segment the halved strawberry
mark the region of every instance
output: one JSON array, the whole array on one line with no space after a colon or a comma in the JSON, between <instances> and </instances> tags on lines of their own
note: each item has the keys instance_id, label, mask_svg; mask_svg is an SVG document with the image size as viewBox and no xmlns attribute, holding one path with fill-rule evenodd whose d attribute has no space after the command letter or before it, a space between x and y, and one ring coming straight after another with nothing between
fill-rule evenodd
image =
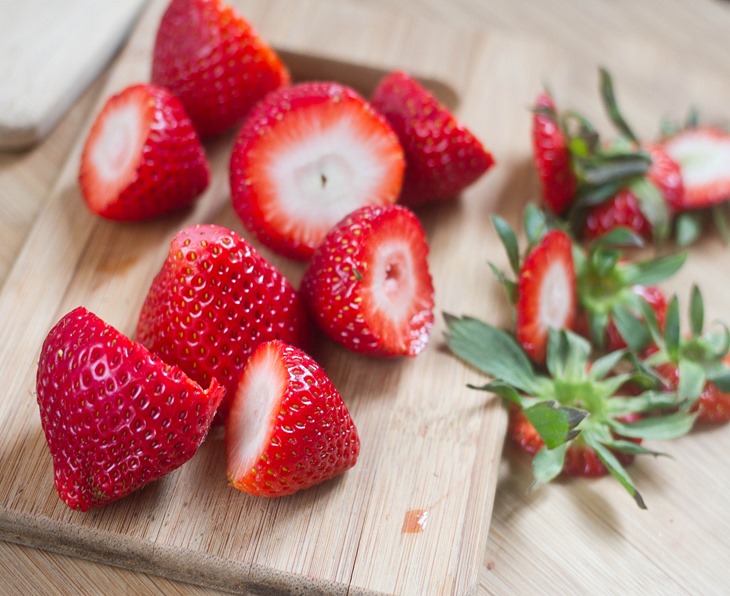
<instances>
[{"instance_id":1,"label":"halved strawberry","mask_svg":"<svg viewBox=\"0 0 730 596\"><path fill-rule=\"evenodd\" d=\"M199 138L180 102L165 89L151 85L140 84L130 86L108 99L89 132L80 161L79 182L84 199L91 211L106 218L117 220L141 220L165 214L191 204L208 186L210 174L209 166Z\"/></svg>"},{"instance_id":2,"label":"halved strawberry","mask_svg":"<svg viewBox=\"0 0 730 596\"><path fill-rule=\"evenodd\" d=\"M390 126L352 88L329 82L301 83L271 93L252 110L241 128L231 156L230 177L233 206L246 227L270 248L288 257L306 259L333 226L349 213L363 206L395 203L401 187L404 165L403 152Z\"/></svg>"},{"instance_id":3,"label":"halved strawberry","mask_svg":"<svg viewBox=\"0 0 730 596\"><path fill-rule=\"evenodd\" d=\"M540 364L544 363L547 342L550 329L571 329L574 324L577 305L575 272L572 249L572 241L567 234L559 230L552 230L547 233L525 258L520 268L517 283L515 334L518 342L533 361Z\"/></svg>"},{"instance_id":4,"label":"halved strawberry","mask_svg":"<svg viewBox=\"0 0 730 596\"><path fill-rule=\"evenodd\" d=\"M494 159L472 132L468 129L424 87L405 72L397 71L385 76L378 84L371 97L371 103L388 121L395 131L405 152L406 170L400 201L404 205L414 206L425 203L452 199L483 175L494 164Z\"/></svg>"},{"instance_id":5,"label":"halved strawberry","mask_svg":"<svg viewBox=\"0 0 730 596\"><path fill-rule=\"evenodd\" d=\"M255 496L276 497L291 494L342 474L355 465L359 454L360 442L356 427L341 396L321 367L303 351L279 341L270 341L259 345L249 359L234 397L225 429L228 480L233 487Z\"/></svg>"},{"instance_id":6,"label":"halved strawberry","mask_svg":"<svg viewBox=\"0 0 730 596\"><path fill-rule=\"evenodd\" d=\"M84 511L122 498L179 467L192 457L206 436L225 389L213 378L206 391L176 367L167 364L84 308L78 307L64 316L50 331L42 346L37 374L36 387L42 425L53 461L55 486L60 497L70 508Z\"/></svg>"},{"instance_id":7,"label":"halved strawberry","mask_svg":"<svg viewBox=\"0 0 730 596\"><path fill-rule=\"evenodd\" d=\"M427 260L428 246L424 232L416 216L404 206L391 205L364 207L351 214L333 228L314 253L302 280L301 291L316 322L329 337L355 352L379 356L415 356L425 348L433 325L434 290Z\"/></svg>"},{"instance_id":8,"label":"halved strawberry","mask_svg":"<svg viewBox=\"0 0 730 596\"><path fill-rule=\"evenodd\" d=\"M304 305L295 289L282 273L267 261L243 238L233 231L213 224L201 224L182 229L172 240L167 258L151 284L140 313L136 334L137 340L169 363L177 365L192 378L205 385L215 378L226 388L226 396L219 409L218 419L224 419L246 360L260 342L278 338L296 345L307 345L309 338L309 321Z\"/></svg>"},{"instance_id":9,"label":"halved strawberry","mask_svg":"<svg viewBox=\"0 0 730 596\"><path fill-rule=\"evenodd\" d=\"M220 0L172 0L163 15L157 32L153 53L151 79L153 83L166 87L179 97L200 135L206 137L223 132L241 120L255 103L270 91L290 82L288 71L277 55L259 35L249 22L232 7Z\"/></svg>"},{"instance_id":10,"label":"halved strawberry","mask_svg":"<svg viewBox=\"0 0 730 596\"><path fill-rule=\"evenodd\" d=\"M703 126L692 128L687 128L664 140L662 144L663 149L679 165L684 183L684 192L679 202L674 206L678 211L682 211L706 207L730 200L730 133L715 127Z\"/></svg>"},{"instance_id":11,"label":"halved strawberry","mask_svg":"<svg viewBox=\"0 0 730 596\"><path fill-rule=\"evenodd\" d=\"M541 93L536 100L532 120L532 135L533 157L541 185L543 203L556 215L563 215L574 202L577 184L577 180L572 168L571 155L567 138L558 121L558 117L552 97L547 93Z\"/></svg>"}]
</instances>

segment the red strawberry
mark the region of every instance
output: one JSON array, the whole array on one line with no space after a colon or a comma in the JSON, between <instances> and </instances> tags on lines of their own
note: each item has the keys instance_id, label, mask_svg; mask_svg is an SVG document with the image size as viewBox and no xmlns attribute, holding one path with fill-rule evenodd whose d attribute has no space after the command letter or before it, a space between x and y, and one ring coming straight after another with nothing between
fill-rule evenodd
<instances>
[{"instance_id":1,"label":"red strawberry","mask_svg":"<svg viewBox=\"0 0 730 596\"><path fill-rule=\"evenodd\" d=\"M164 214L191 204L208 187L210 171L200 140L179 100L163 88L141 84L128 87L108 100L94 122L86 141L80 163L79 182L84 199L92 212L113 220L141 220Z\"/></svg>"},{"instance_id":2,"label":"red strawberry","mask_svg":"<svg viewBox=\"0 0 730 596\"><path fill-rule=\"evenodd\" d=\"M517 284L515 336L518 342L533 361L539 364L544 362L549 329L571 329L574 323L577 305L575 271L570 237L562 231L554 230L547 233L529 253L520 267Z\"/></svg>"},{"instance_id":3,"label":"red strawberry","mask_svg":"<svg viewBox=\"0 0 730 596\"><path fill-rule=\"evenodd\" d=\"M594 239L617 227L627 227L643 238L651 239L653 235L653 226L645 214L641 200L630 186L617 192L613 197L589 209L585 220L584 237L588 239ZM681 208L684 194L683 177L678 164L659 146L653 145L645 147L652 160L651 166L645 178L656 187L670 211Z\"/></svg>"},{"instance_id":4,"label":"red strawberry","mask_svg":"<svg viewBox=\"0 0 730 596\"><path fill-rule=\"evenodd\" d=\"M247 241L231 230L215 225L192 225L180 231L172 240L168 256L151 285L140 314L137 330L137 340L166 361L176 365L201 384L209 384L214 377L226 388L226 396L219 409L219 418L225 418L242 370L248 357L259 343L277 338L298 345L306 345L309 329L307 314L298 293L282 274L263 258Z\"/></svg>"},{"instance_id":5,"label":"red strawberry","mask_svg":"<svg viewBox=\"0 0 730 596\"><path fill-rule=\"evenodd\" d=\"M119 499L174 470L191 458L206 436L217 407L223 397L224 389L213 378L208 390L204 390L175 367L165 363L82 307L78 307L63 317L49 333L42 346L36 384L42 425L53 460L55 486L60 497L70 508L84 511Z\"/></svg>"},{"instance_id":6,"label":"red strawberry","mask_svg":"<svg viewBox=\"0 0 730 596\"><path fill-rule=\"evenodd\" d=\"M463 125L425 88L405 72L397 71L388 75L381 80L371 96L372 105L384 115L395 131L405 152L406 170L400 201L405 205L414 206L429 202L452 199L473 183L494 164L493 157L476 137Z\"/></svg>"},{"instance_id":7,"label":"red strawberry","mask_svg":"<svg viewBox=\"0 0 730 596\"><path fill-rule=\"evenodd\" d=\"M606 467L593 449L582 441L580 436L571 442L566 451L562 470L562 474L566 476L598 477L607 475L608 471ZM544 442L534 427L527 418L522 409L513 404L509 408L508 436L524 451L532 455L536 454L544 446ZM633 462L634 455L615 451L614 454L622 465L627 465ZM622 421L628 423L640 419L637 415L623 416ZM638 444L642 442L638 439L630 439Z\"/></svg>"},{"instance_id":8,"label":"red strawberry","mask_svg":"<svg viewBox=\"0 0 730 596\"><path fill-rule=\"evenodd\" d=\"M681 211L706 207L730 200L730 133L717 128L706 126L685 129L665 140L662 144L664 150L679 166L684 184L684 190L679 201L674 206L676 210Z\"/></svg>"},{"instance_id":9,"label":"red strawberry","mask_svg":"<svg viewBox=\"0 0 730 596\"><path fill-rule=\"evenodd\" d=\"M271 341L258 345L245 368L226 423L225 434L228 480L233 487L255 496L274 497L292 494L339 475L355 465L359 453L360 443L356 427L341 396L321 367L303 351L279 341Z\"/></svg>"},{"instance_id":10,"label":"red strawberry","mask_svg":"<svg viewBox=\"0 0 730 596\"><path fill-rule=\"evenodd\" d=\"M540 181L542 190L542 199L545 205L556 215L563 215L568 209L574 200L577 183L572 167L571 156L566 136L558 123L556 109L550 94L544 93L538 96L533 113L532 130L533 157Z\"/></svg>"},{"instance_id":11,"label":"red strawberry","mask_svg":"<svg viewBox=\"0 0 730 596\"><path fill-rule=\"evenodd\" d=\"M391 128L354 90L336 83L304 83L273 92L254 108L244 123L236 141L231 158L231 187L233 206L244 224L265 244L280 254L305 260L333 226L349 213L363 206L395 203L401 187L404 165L403 152Z\"/></svg>"},{"instance_id":12,"label":"red strawberry","mask_svg":"<svg viewBox=\"0 0 730 596\"><path fill-rule=\"evenodd\" d=\"M151 78L153 83L166 87L179 97L200 135L205 137L221 133L242 119L253 105L270 91L290 82L289 72L274 51L263 41L253 27L233 8L220 0L172 0L163 15L157 33L154 46Z\"/></svg>"},{"instance_id":13,"label":"red strawberry","mask_svg":"<svg viewBox=\"0 0 730 596\"><path fill-rule=\"evenodd\" d=\"M425 349L434 320L433 286L427 263L428 247L423 229L415 215L403 206L391 205L364 207L348 216L333 229L315 252L302 280L301 291L315 320L329 337L355 352L379 356L416 355Z\"/></svg>"}]
</instances>

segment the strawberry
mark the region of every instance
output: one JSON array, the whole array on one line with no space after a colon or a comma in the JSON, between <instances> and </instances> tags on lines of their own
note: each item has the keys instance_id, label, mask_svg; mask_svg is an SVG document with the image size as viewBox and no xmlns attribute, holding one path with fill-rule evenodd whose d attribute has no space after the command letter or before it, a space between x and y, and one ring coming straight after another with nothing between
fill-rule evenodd
<instances>
[{"instance_id":1,"label":"strawberry","mask_svg":"<svg viewBox=\"0 0 730 596\"><path fill-rule=\"evenodd\" d=\"M116 220L141 220L165 214L189 205L205 190L209 183L210 169L199 138L180 102L165 89L151 85L140 84L130 86L108 99L92 125L84 147L80 162L79 182L83 197L91 211L106 218Z\"/></svg>"},{"instance_id":2,"label":"strawberry","mask_svg":"<svg viewBox=\"0 0 730 596\"><path fill-rule=\"evenodd\" d=\"M267 93L290 82L290 77L287 69L276 54L259 35L252 25L233 8L220 0L172 0L164 12L157 31L153 50L151 80L155 84L166 87L181 100L201 137L207 137L221 133L240 121L255 103Z\"/></svg>"},{"instance_id":3,"label":"strawberry","mask_svg":"<svg viewBox=\"0 0 730 596\"><path fill-rule=\"evenodd\" d=\"M536 100L532 120L532 135L533 157L541 185L543 202L555 215L563 215L570 207L575 197L577 181L572 168L571 157L567 136L560 125L552 97L547 93L541 93Z\"/></svg>"},{"instance_id":4,"label":"strawberry","mask_svg":"<svg viewBox=\"0 0 730 596\"><path fill-rule=\"evenodd\" d=\"M711 381L706 381L699 394L696 402L689 410L697 414L697 422L707 424L721 424L730 421L730 391L723 390ZM657 372L664 380L666 388L675 391L679 388L680 374L679 365L671 363L657 366ZM726 356L723 361L726 366L730 367L730 356Z\"/></svg>"},{"instance_id":5,"label":"strawberry","mask_svg":"<svg viewBox=\"0 0 730 596\"><path fill-rule=\"evenodd\" d=\"M400 200L403 205L414 206L426 203L453 199L483 175L494 163L494 157L465 126L423 86L405 72L397 71L385 76L379 83L371 96L371 104L383 114L395 131L405 152L406 170Z\"/></svg>"},{"instance_id":6,"label":"strawberry","mask_svg":"<svg viewBox=\"0 0 730 596\"><path fill-rule=\"evenodd\" d=\"M445 314L448 346L453 354L493 378L486 385L470 387L501 396L510 403L509 435L524 449L534 454L532 462L536 483L546 483L561 474L597 476L608 472L620 482L641 508L646 506L624 466L640 454L659 454L641 445L643 439L669 439L681 436L691 430L695 417L676 409L678 403L675 395L649 389L636 391L649 378L644 368L623 349L592 359L592 348L588 341L568 330L550 330L546 354L545 373L536 372L532 361L511 334L471 317L457 317Z\"/></svg>"},{"instance_id":7,"label":"strawberry","mask_svg":"<svg viewBox=\"0 0 730 596\"><path fill-rule=\"evenodd\" d=\"M588 209L585 218L583 237L588 240L594 239L617 227L626 227L645 239L652 239L655 227L645 214L645 209L653 209L645 201L652 201L641 196L641 186L637 186L636 178L630 184L605 201ZM684 194L683 177L678 164L658 145L650 145L644 148L651 159L651 165L647 173L637 180L645 180L659 192L666 209L671 212L681 207Z\"/></svg>"},{"instance_id":8,"label":"strawberry","mask_svg":"<svg viewBox=\"0 0 730 596\"><path fill-rule=\"evenodd\" d=\"M230 162L231 194L234 208L246 227L266 245L280 254L296 259L307 259L329 230L346 215L363 206L395 203L401 187L404 165L403 152L390 126L352 88L329 82L309 82L278 90L270 94L253 109L243 124L235 143Z\"/></svg>"},{"instance_id":9,"label":"strawberry","mask_svg":"<svg viewBox=\"0 0 730 596\"><path fill-rule=\"evenodd\" d=\"M225 418L242 370L248 357L260 342L277 338L298 345L307 345L309 325L305 308L296 290L282 274L259 254L247 241L231 230L212 224L191 226L182 230L172 239L168 255L150 287L140 313L136 334L137 340L165 360L178 366L199 383L208 384L215 377L226 389L226 396L220 406L218 420Z\"/></svg>"},{"instance_id":10,"label":"strawberry","mask_svg":"<svg viewBox=\"0 0 730 596\"><path fill-rule=\"evenodd\" d=\"M302 280L301 291L315 321L328 336L354 352L377 356L415 356L425 348L433 325L434 290L427 260L428 246L424 232L416 216L407 208L397 205L364 207L349 215L331 230L314 253Z\"/></svg>"},{"instance_id":11,"label":"strawberry","mask_svg":"<svg viewBox=\"0 0 730 596\"><path fill-rule=\"evenodd\" d=\"M715 127L707 126L699 126L685 129L663 140L662 148L679 166L684 183L684 191L675 207L679 212L707 207L730 200L730 133Z\"/></svg>"},{"instance_id":12,"label":"strawberry","mask_svg":"<svg viewBox=\"0 0 730 596\"><path fill-rule=\"evenodd\" d=\"M340 475L355 465L359 454L360 442L356 427L341 396L321 367L308 355L296 347L275 340L260 344L251 356L245 368L225 426L225 440L228 480L233 487L255 496L274 497L289 495Z\"/></svg>"},{"instance_id":13,"label":"strawberry","mask_svg":"<svg viewBox=\"0 0 730 596\"><path fill-rule=\"evenodd\" d=\"M575 272L572 251L572 242L567 234L559 230L552 230L546 234L525 258L520 269L517 284L517 289L515 333L518 342L536 363L544 363L549 329L570 329L574 325L577 304Z\"/></svg>"},{"instance_id":14,"label":"strawberry","mask_svg":"<svg viewBox=\"0 0 730 596\"><path fill-rule=\"evenodd\" d=\"M543 212L531 205L525 210L523 223L527 238L527 245L521 257L516 232L499 216L492 217L492 222L506 250L515 280L510 280L490 262L491 269L505 288L508 296L515 309L515 336L520 345L536 364L545 363L545 352L550 329L572 329L575 323L577 303L575 270L571 238L564 231L548 229L548 222Z\"/></svg>"},{"instance_id":15,"label":"strawberry","mask_svg":"<svg viewBox=\"0 0 730 596\"><path fill-rule=\"evenodd\" d=\"M608 470L595 450L577 437L566 449L565 456L561 473L566 476L600 477L609 474ZM508 409L509 417L507 435L525 452L534 455L544 447L544 442L534 426L528 419L523 410L515 404L510 404ZM634 454L618 452L613 453L622 465L630 465L634 460ZM628 423L634 422L640 419L639 415L623 416L623 422ZM641 444L641 439L631 439L634 443Z\"/></svg>"},{"instance_id":16,"label":"strawberry","mask_svg":"<svg viewBox=\"0 0 730 596\"><path fill-rule=\"evenodd\" d=\"M206 436L224 391L214 378L206 391L177 368L165 363L84 308L78 307L66 315L51 329L41 349L36 386L42 425L53 460L55 486L61 500L71 508L83 511L115 501L176 469L192 457Z\"/></svg>"}]
</instances>

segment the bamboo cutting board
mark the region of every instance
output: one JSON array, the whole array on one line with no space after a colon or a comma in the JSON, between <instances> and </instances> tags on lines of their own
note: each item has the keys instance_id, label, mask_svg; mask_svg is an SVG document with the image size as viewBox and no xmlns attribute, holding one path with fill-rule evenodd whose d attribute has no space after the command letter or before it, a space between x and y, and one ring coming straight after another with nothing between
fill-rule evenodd
<instances>
[{"instance_id":1,"label":"bamboo cutting board","mask_svg":"<svg viewBox=\"0 0 730 596\"><path fill-rule=\"evenodd\" d=\"M382 361L357 357L325 342L315 354L341 391L361 432L362 452L357 466L343 477L290 498L274 500L253 499L226 486L222 430L214 430L196 456L181 469L118 503L83 514L66 509L53 490L51 462L41 428L33 389L38 351L48 329L64 314L81 303L124 332L132 333L142 300L176 230L192 222L215 222L242 231L229 203L227 170L232 134L207 145L215 177L194 212L147 224L121 225L94 218L83 206L75 180L84 130L78 142L0 292L0 316L4 323L4 340L0 349L0 373L7 397L0 403L0 532L4 539L222 589L271 593L297 591L314 592L466 593L474 590L488 530L504 427L504 415L498 404L476 405L465 386L468 371L443 349L441 320L428 350L416 359ZM324 54L320 78L331 76L326 69L349 63L354 66L336 71L362 88L373 84L373 73L399 67L444 83L440 90L456 89L462 117L504 161L509 159L510 126L481 107L492 100L488 89L506 74L497 48L504 48L504 39L486 40L455 31L432 44L436 28L362 8L339 9L324 1L292 3L239 3L239 7L291 59L295 74L313 68L311 57L296 63L293 51ZM483 310L488 274L476 252L487 247L486 223L499 185L505 183L504 170L491 173L457 204L423 213L430 244L438 310ZM148 78L151 45L164 1L152 2L110 77L104 99L127 84ZM297 284L302 267L265 252ZM471 74L483 70L486 77L473 86Z\"/></svg>"}]
</instances>

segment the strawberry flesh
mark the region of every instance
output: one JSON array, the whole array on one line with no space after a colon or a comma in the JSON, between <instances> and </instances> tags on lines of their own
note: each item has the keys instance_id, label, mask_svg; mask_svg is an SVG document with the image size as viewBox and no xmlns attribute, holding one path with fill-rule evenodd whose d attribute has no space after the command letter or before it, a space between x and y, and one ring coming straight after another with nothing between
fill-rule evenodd
<instances>
[{"instance_id":1,"label":"strawberry flesh","mask_svg":"<svg viewBox=\"0 0 730 596\"><path fill-rule=\"evenodd\" d=\"M577 182L572 169L571 157L567 139L556 119L557 118L555 105L550 95L543 93L536 99L532 122L532 133L533 157L540 181L542 192L542 198L545 205L556 215L563 215L572 204L575 197Z\"/></svg>"},{"instance_id":2,"label":"strawberry flesh","mask_svg":"<svg viewBox=\"0 0 730 596\"><path fill-rule=\"evenodd\" d=\"M218 422L225 418L241 372L248 357L260 342L278 338L296 345L306 346L309 339L309 321L304 305L295 289L282 273L267 261L243 238L231 230L212 224L202 224L184 228L173 238L168 255L161 269L152 282L140 313L136 334L137 340L165 360L178 366L199 383L208 384L215 377L226 389L226 396L218 410Z\"/></svg>"},{"instance_id":3,"label":"strawberry flesh","mask_svg":"<svg viewBox=\"0 0 730 596\"><path fill-rule=\"evenodd\" d=\"M245 368L226 423L225 434L228 480L233 487L255 496L274 497L292 494L340 475L355 465L359 454L360 442L356 427L341 396L321 367L306 353L281 341L271 341L259 345Z\"/></svg>"},{"instance_id":4,"label":"strawberry flesh","mask_svg":"<svg viewBox=\"0 0 730 596\"><path fill-rule=\"evenodd\" d=\"M91 211L106 218L116 220L141 220L165 214L189 206L209 185L210 169L199 138L180 102L166 90L156 86L140 84L131 86L109 98L95 120L86 141L80 162L79 181L83 196Z\"/></svg>"},{"instance_id":5,"label":"strawberry flesh","mask_svg":"<svg viewBox=\"0 0 730 596\"><path fill-rule=\"evenodd\" d=\"M172 0L163 15L157 32L153 53L151 80L155 84L166 87L181 100L200 135L206 137L221 133L241 120L256 102L269 92L291 81L288 71L277 55L259 35L249 22L232 7L220 0Z\"/></svg>"},{"instance_id":6,"label":"strawberry flesh","mask_svg":"<svg viewBox=\"0 0 730 596\"><path fill-rule=\"evenodd\" d=\"M420 83L403 71L396 71L385 76L378 84L371 97L371 103L386 118L397 134L405 153L406 169L400 201L404 205L415 206L420 204L453 199L482 176L494 163L494 158L475 135L468 129Z\"/></svg>"},{"instance_id":7,"label":"strawberry flesh","mask_svg":"<svg viewBox=\"0 0 730 596\"><path fill-rule=\"evenodd\" d=\"M424 232L416 216L406 208L398 205L363 207L347 217L332 230L315 252L303 277L301 291L316 322L329 337L355 352L378 356L417 355L425 348L433 325L433 285L427 262L428 248Z\"/></svg>"},{"instance_id":8,"label":"strawberry flesh","mask_svg":"<svg viewBox=\"0 0 730 596\"><path fill-rule=\"evenodd\" d=\"M517 341L534 362L541 364L545 361L547 341L550 329L571 329L574 324L577 305L575 272L572 251L572 243L570 237L562 231L554 230L547 233L525 258L519 273L516 305L516 326L515 330Z\"/></svg>"},{"instance_id":9,"label":"strawberry flesh","mask_svg":"<svg viewBox=\"0 0 730 596\"><path fill-rule=\"evenodd\" d=\"M711 127L699 127L686 129L667 139L662 144L663 148L671 158L679 164L684 185L684 192L675 207L679 211L703 208L730 200L730 133Z\"/></svg>"},{"instance_id":10,"label":"strawberry flesh","mask_svg":"<svg viewBox=\"0 0 730 596\"><path fill-rule=\"evenodd\" d=\"M63 317L48 334L41 349L36 386L42 425L53 460L55 486L62 501L71 508L83 511L117 500L176 469L192 457L206 436L224 391L215 379L211 380L210 387L205 391L176 367L168 365L81 306Z\"/></svg>"},{"instance_id":11,"label":"strawberry flesh","mask_svg":"<svg viewBox=\"0 0 730 596\"><path fill-rule=\"evenodd\" d=\"M230 178L233 206L246 227L271 249L290 258L307 259L329 230L346 215L363 206L395 203L401 188L404 165L403 152L394 133L386 122L351 88L334 83L302 83L270 94L254 108L240 130L232 153Z\"/></svg>"}]
</instances>

